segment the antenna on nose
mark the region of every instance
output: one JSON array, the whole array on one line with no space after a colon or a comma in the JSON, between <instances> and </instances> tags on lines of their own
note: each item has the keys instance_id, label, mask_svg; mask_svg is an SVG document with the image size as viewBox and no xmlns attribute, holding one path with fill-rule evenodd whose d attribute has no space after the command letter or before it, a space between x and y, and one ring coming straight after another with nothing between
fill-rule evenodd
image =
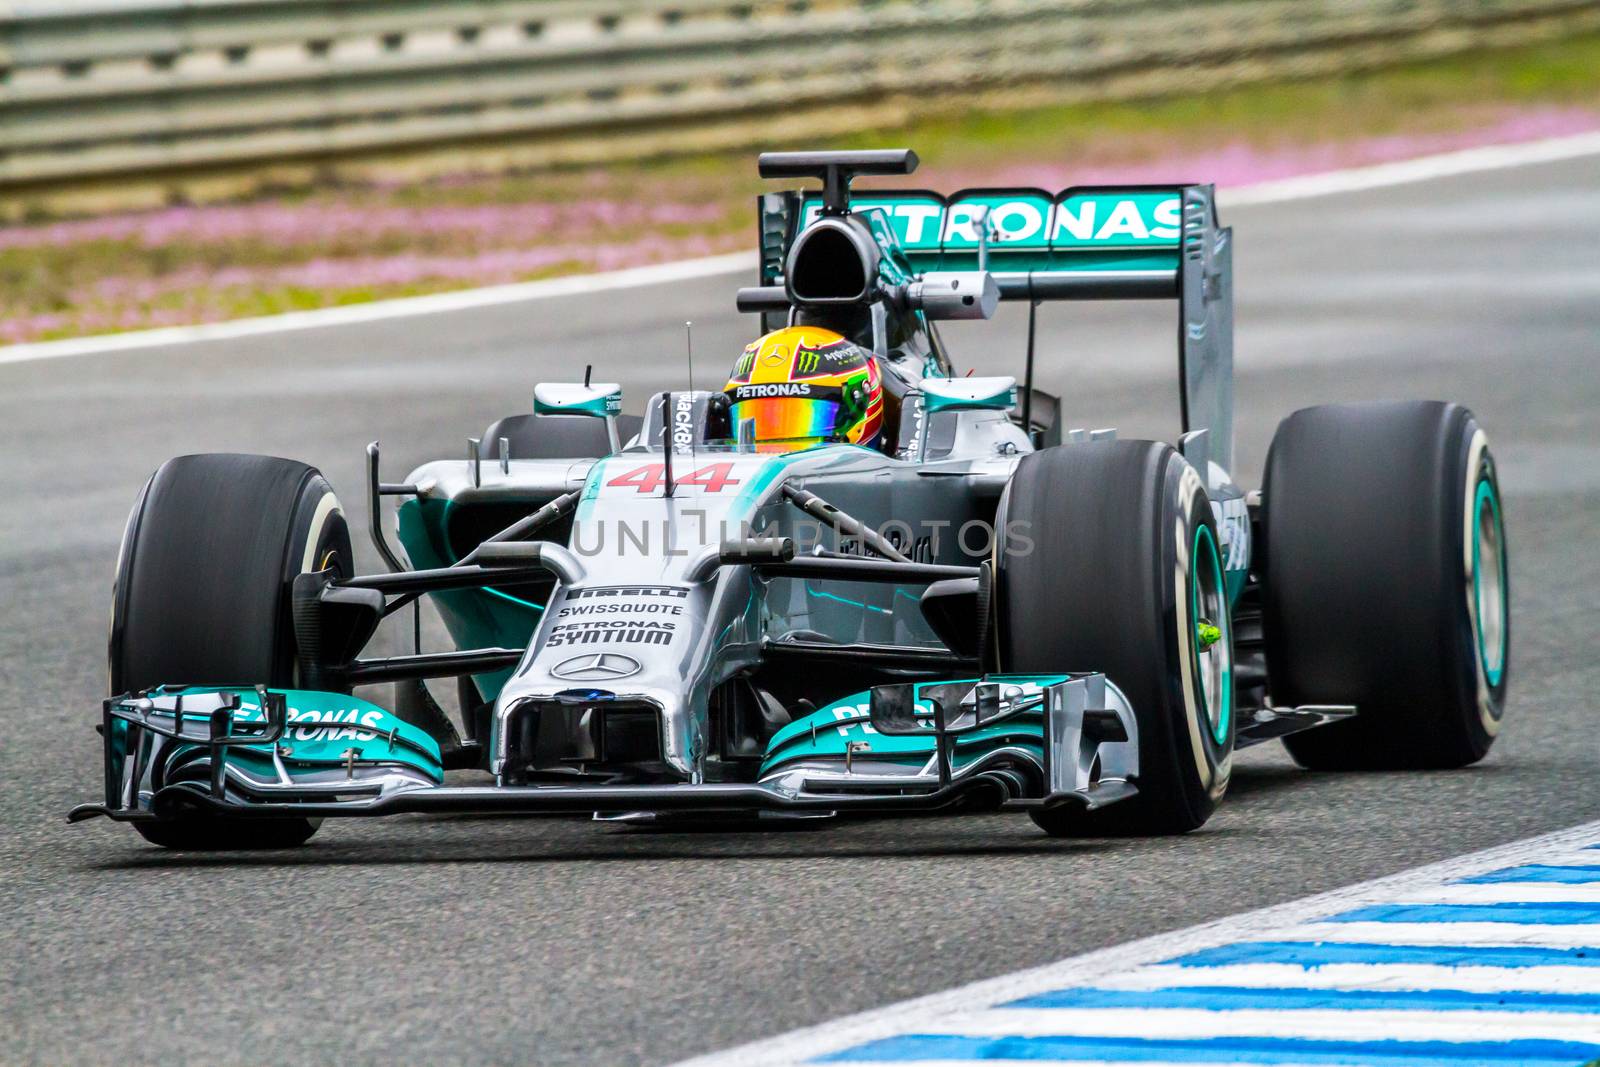
<instances>
[{"instance_id":1,"label":"antenna on nose","mask_svg":"<svg viewBox=\"0 0 1600 1067\"><path fill-rule=\"evenodd\" d=\"M693 345L692 336L692 320L686 320L685 325L686 354L691 412L691 422L694 403ZM695 439L699 434L698 428L691 424L689 428L689 450L692 470L696 466L695 453Z\"/></svg>"},{"instance_id":2,"label":"antenna on nose","mask_svg":"<svg viewBox=\"0 0 1600 1067\"><path fill-rule=\"evenodd\" d=\"M685 322L686 352L687 366L688 366L689 390L692 394L694 390L693 361L692 320Z\"/></svg>"},{"instance_id":3,"label":"antenna on nose","mask_svg":"<svg viewBox=\"0 0 1600 1067\"><path fill-rule=\"evenodd\" d=\"M676 484L674 476L672 455L674 447L672 439L673 433L672 419L673 401L671 391L660 393L661 440L663 452L663 478L664 482L663 497L670 498L674 495Z\"/></svg>"}]
</instances>

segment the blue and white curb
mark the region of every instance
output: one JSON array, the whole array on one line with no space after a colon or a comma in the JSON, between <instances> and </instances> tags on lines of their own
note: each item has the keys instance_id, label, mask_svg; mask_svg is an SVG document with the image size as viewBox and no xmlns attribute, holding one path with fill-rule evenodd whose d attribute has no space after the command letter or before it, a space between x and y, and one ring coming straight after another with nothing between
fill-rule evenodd
<instances>
[{"instance_id":1,"label":"blue and white curb","mask_svg":"<svg viewBox=\"0 0 1600 1067\"><path fill-rule=\"evenodd\" d=\"M1363 884L917 999L690 1061L682 1067L753 1067L781 1064L886 1064L944 1067L987 1061L1070 1064L1441 1065L1579 1065L1600 1062L1600 827L1597 822Z\"/></svg>"}]
</instances>

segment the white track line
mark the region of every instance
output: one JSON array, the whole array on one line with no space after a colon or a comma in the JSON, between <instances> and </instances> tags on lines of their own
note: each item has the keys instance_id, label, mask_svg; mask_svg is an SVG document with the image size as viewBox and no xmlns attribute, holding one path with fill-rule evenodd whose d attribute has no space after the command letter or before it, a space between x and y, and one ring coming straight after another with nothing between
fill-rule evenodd
<instances>
[{"instance_id":1,"label":"white track line","mask_svg":"<svg viewBox=\"0 0 1600 1067\"><path fill-rule=\"evenodd\" d=\"M1600 953L1600 926L1570 925L1545 925L1483 922L1411 923L1389 922L1329 922L1305 924L1287 929L1276 940L1408 945L1491 945L1508 946L1527 945L1558 948L1592 948Z\"/></svg>"},{"instance_id":2,"label":"white track line","mask_svg":"<svg viewBox=\"0 0 1600 1067\"><path fill-rule=\"evenodd\" d=\"M757 261L753 252L738 253L611 272L465 290L202 325L174 327L0 347L0 364L73 357L345 325L632 288L753 270ZM1600 154L1600 131L1516 144L1491 146L1428 156L1406 161L1339 170L1222 190L1218 199L1223 209L1296 200L1418 182L1472 173L1565 160Z\"/></svg>"},{"instance_id":3,"label":"white track line","mask_svg":"<svg viewBox=\"0 0 1600 1067\"><path fill-rule=\"evenodd\" d=\"M1461 877L1533 862L1546 863L1551 855L1581 848L1600 836L1598 821L1323 894L1164 934L827 1022L781 1036L686 1061L681 1067L746 1067L794 1063L875 1040L921 1029L940 1030L940 1020L1024 997L1072 986L1141 987L1157 979L1173 985L1260 985L1369 988L1379 972L1391 983L1398 974L1406 974L1405 988L1566 991L1592 989L1596 978L1595 967L1511 968L1337 965L1314 968L1268 964L1215 967L1146 967L1135 976L1122 972L1205 949L1253 939L1276 939L1281 932L1363 904L1387 902Z\"/></svg>"},{"instance_id":4,"label":"white track line","mask_svg":"<svg viewBox=\"0 0 1600 1067\"><path fill-rule=\"evenodd\" d=\"M1535 903L1600 903L1600 883L1574 884L1550 884L1515 882L1498 884L1447 885L1419 891L1395 903L1430 903L1479 904L1512 902Z\"/></svg>"},{"instance_id":5,"label":"white track line","mask_svg":"<svg viewBox=\"0 0 1600 1067\"><path fill-rule=\"evenodd\" d=\"M1405 160L1260 183L1218 193L1219 207L1267 204L1420 182L1461 175L1535 164L1556 162L1600 154L1600 130L1516 144L1485 146Z\"/></svg>"},{"instance_id":6,"label":"white track line","mask_svg":"<svg viewBox=\"0 0 1600 1067\"><path fill-rule=\"evenodd\" d=\"M748 251L616 271L478 288L208 324L173 327L0 347L0 364L80 356L199 342L224 340L332 326L339 326L642 287L755 270L758 256Z\"/></svg>"}]
</instances>

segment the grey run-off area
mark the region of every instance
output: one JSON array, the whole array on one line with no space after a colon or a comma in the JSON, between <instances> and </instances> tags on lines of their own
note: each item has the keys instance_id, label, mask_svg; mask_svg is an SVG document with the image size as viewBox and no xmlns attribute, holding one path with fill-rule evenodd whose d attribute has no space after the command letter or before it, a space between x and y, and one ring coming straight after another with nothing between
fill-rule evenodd
<instances>
[{"instance_id":1,"label":"grey run-off area","mask_svg":"<svg viewBox=\"0 0 1600 1067\"><path fill-rule=\"evenodd\" d=\"M104 637L114 551L141 480L172 453L212 450L264 451L305 459L326 471L362 529L363 445L379 437L394 476L425 459L464 454L465 439L497 416L528 406L535 381L571 377L587 362L625 382L634 410L651 389L683 385L682 321L695 319L698 384L711 387L755 328L731 309L739 277L123 354L0 366L0 454L12 476L0 514L0 923L0 1020L5 1062L376 1062L400 1054L414 1062L656 1063L1596 818L1600 802L1595 609L1600 600L1600 157L1267 206L1221 210L1237 231L1239 474L1254 486L1277 419L1310 402L1430 395L1460 400L1476 410L1499 455L1512 554L1515 675L1506 731L1484 765L1452 774L1313 775L1296 770L1274 745L1243 757L1226 804L1205 830L1177 840L1051 841L1022 817L860 822L811 833L643 835L575 821L414 818L329 825L300 852L211 857L162 853L107 822L68 828L63 813L99 788L96 708L105 684ZM1068 425L1119 426L1123 436L1174 436L1177 418L1172 324L1163 306L1047 307L1043 310L1042 385L1063 395ZM1024 321L1009 307L1000 323L945 331L964 371L1019 373Z\"/></svg>"}]
</instances>

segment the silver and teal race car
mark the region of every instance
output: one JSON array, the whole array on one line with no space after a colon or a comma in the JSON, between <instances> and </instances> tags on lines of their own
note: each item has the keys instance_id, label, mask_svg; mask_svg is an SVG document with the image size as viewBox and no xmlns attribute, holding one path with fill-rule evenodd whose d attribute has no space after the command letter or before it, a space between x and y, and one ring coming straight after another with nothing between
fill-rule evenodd
<instances>
[{"instance_id":1,"label":"silver and teal race car","mask_svg":"<svg viewBox=\"0 0 1600 1067\"><path fill-rule=\"evenodd\" d=\"M345 510L316 469L287 459L245 455L187 455L163 464L138 495L119 551L110 638L111 694L103 703L104 800L71 813L127 821L153 843L180 848L272 847L303 843L324 818L420 812L587 814L610 820L745 820L1017 810L1052 835L1183 832L1203 825L1225 793L1236 749L1279 737L1310 768L1453 767L1482 758L1502 725L1509 645L1506 543L1494 462L1472 413L1452 403L1400 402L1310 407L1281 422L1258 493L1234 482L1231 230L1219 226L1208 185L851 193L856 175L910 174L916 155L895 151L764 154L764 177L821 179L822 188L759 199L760 277L736 299L768 329L826 328L871 353L885 393L880 443L762 441L736 431L724 392L666 391L625 415L620 386L591 380L537 385L532 412L506 416L469 442L468 457L429 462L398 483L382 481L377 445L369 447L369 530L387 571L356 574ZM1034 312L1040 302L1109 299L1174 301L1182 420L1171 444L1061 427L1056 400L1033 386ZM992 316L1001 301L1022 301L1030 319L1025 378L958 376L936 324ZM456 648L378 656L365 651L386 617L414 627L423 598L439 612Z\"/></svg>"}]
</instances>

